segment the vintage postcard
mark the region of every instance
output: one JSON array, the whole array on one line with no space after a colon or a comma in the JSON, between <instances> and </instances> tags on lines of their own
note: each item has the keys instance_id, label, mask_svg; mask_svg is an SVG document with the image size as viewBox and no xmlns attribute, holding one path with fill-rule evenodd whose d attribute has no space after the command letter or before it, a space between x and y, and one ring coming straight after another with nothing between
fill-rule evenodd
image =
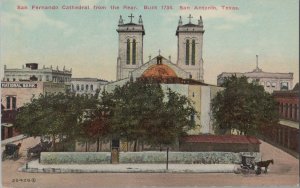
<instances>
[{"instance_id":1,"label":"vintage postcard","mask_svg":"<svg viewBox=\"0 0 300 188\"><path fill-rule=\"evenodd\" d=\"M299 186L299 8L299 2L295 0L234 0L188 0L184 1L134 0L1 0L0 14L1 18L1 54L1 147L2 187L41 187L45 188L60 187L86 188L91 187L166 187L281 186Z\"/></svg>"}]
</instances>

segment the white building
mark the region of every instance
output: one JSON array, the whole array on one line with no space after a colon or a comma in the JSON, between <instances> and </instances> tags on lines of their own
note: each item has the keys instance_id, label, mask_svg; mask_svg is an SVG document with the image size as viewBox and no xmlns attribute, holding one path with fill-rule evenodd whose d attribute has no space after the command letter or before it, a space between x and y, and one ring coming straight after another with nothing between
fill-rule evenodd
<instances>
[{"instance_id":1,"label":"white building","mask_svg":"<svg viewBox=\"0 0 300 188\"><path fill-rule=\"evenodd\" d=\"M230 76L235 75L238 77L246 76L247 77L249 82L257 82L264 87L264 88L266 92L273 93L273 91L286 90L291 90L293 87L293 73L289 72L290 73L277 73L267 72L261 71L263 70L258 67L258 59L257 62L256 69L255 69L251 72L239 73L241 72L223 72L219 75L217 77L217 85L220 86L224 83L225 78L232 77Z\"/></svg>"},{"instance_id":2,"label":"white building","mask_svg":"<svg viewBox=\"0 0 300 188\"><path fill-rule=\"evenodd\" d=\"M80 95L85 94L90 96L91 95L95 95L97 91L101 92L101 86L107 84L108 82L108 81L100 79L94 78L72 78L71 81L71 92L73 92Z\"/></svg>"},{"instance_id":3,"label":"white building","mask_svg":"<svg viewBox=\"0 0 300 188\"><path fill-rule=\"evenodd\" d=\"M5 82L26 81L38 81L47 82L60 83L64 83L66 84L71 82L72 70L72 69L68 70L63 67L63 69L59 71L58 65L55 70L51 65L51 67L47 67L43 66L42 70L38 68L38 64L36 63L27 63L24 67L24 64L21 69L15 68L8 69L6 65L4 65L4 76L2 81Z\"/></svg>"}]
</instances>

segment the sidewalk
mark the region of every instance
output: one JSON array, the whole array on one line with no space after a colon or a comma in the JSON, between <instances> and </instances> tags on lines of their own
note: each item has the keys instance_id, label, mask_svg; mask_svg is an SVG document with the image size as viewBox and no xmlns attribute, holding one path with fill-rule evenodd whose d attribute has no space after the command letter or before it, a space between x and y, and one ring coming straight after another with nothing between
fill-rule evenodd
<instances>
[{"instance_id":1,"label":"sidewalk","mask_svg":"<svg viewBox=\"0 0 300 188\"><path fill-rule=\"evenodd\" d=\"M235 164L168 164L168 170L166 170L166 164L64 164L53 164L49 165L39 164L38 160L35 160L28 163L27 170L26 168L26 164L18 169L18 170L22 172L39 173L233 173L236 168Z\"/></svg>"},{"instance_id":2,"label":"sidewalk","mask_svg":"<svg viewBox=\"0 0 300 188\"><path fill-rule=\"evenodd\" d=\"M6 139L1 141L1 147L4 147L6 144L16 142L26 138L28 137L22 134L20 135Z\"/></svg>"}]
</instances>

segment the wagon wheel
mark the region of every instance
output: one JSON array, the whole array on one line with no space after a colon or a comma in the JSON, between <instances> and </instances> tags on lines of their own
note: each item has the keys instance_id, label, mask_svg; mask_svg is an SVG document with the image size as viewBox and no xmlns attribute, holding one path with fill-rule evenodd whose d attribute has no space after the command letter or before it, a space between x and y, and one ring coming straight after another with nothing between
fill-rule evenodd
<instances>
[{"instance_id":1,"label":"wagon wheel","mask_svg":"<svg viewBox=\"0 0 300 188\"><path fill-rule=\"evenodd\" d=\"M17 160L19 155L18 154L18 150L16 150L13 154L13 160L16 161Z\"/></svg>"},{"instance_id":2,"label":"wagon wheel","mask_svg":"<svg viewBox=\"0 0 300 188\"><path fill-rule=\"evenodd\" d=\"M261 167L257 167L256 172L255 170L256 175L260 175L261 173Z\"/></svg>"},{"instance_id":3,"label":"wagon wheel","mask_svg":"<svg viewBox=\"0 0 300 188\"><path fill-rule=\"evenodd\" d=\"M243 166L241 169L241 171L244 176L248 176L250 173L250 168L246 166Z\"/></svg>"},{"instance_id":4,"label":"wagon wheel","mask_svg":"<svg viewBox=\"0 0 300 188\"><path fill-rule=\"evenodd\" d=\"M5 149L2 153L2 160L3 162L6 158L6 154Z\"/></svg>"}]
</instances>

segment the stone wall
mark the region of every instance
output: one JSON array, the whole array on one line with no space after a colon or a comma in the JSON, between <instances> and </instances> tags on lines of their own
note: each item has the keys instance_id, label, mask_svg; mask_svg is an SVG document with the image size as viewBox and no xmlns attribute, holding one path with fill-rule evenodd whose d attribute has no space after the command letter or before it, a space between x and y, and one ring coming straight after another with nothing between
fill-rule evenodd
<instances>
[{"instance_id":1,"label":"stone wall","mask_svg":"<svg viewBox=\"0 0 300 188\"><path fill-rule=\"evenodd\" d=\"M169 163L180 164L234 164L242 162L240 157L241 153L223 152L169 152ZM167 155L165 151L163 152L158 152L153 151L149 152L120 152L120 163L165 163ZM257 161L261 160L260 159L260 153L252 153L253 156L255 156ZM242 153L244 154L251 155L247 152Z\"/></svg>"},{"instance_id":2,"label":"stone wall","mask_svg":"<svg viewBox=\"0 0 300 188\"><path fill-rule=\"evenodd\" d=\"M241 159L240 155L243 154L249 155L251 154L256 157L256 161L260 161L260 153L249 153L245 152L241 153L225 152L169 152L169 163L178 164L234 164L241 163ZM74 163L79 164L110 164L111 152L42 152L41 155L41 164L70 164ZM161 152L157 151L150 151L148 152L120 152L119 159L119 163L135 163L139 164L144 163L166 163L166 151Z\"/></svg>"},{"instance_id":3,"label":"stone wall","mask_svg":"<svg viewBox=\"0 0 300 188\"><path fill-rule=\"evenodd\" d=\"M42 152L41 155L40 160L42 164L109 164L111 156L110 152Z\"/></svg>"}]
</instances>

